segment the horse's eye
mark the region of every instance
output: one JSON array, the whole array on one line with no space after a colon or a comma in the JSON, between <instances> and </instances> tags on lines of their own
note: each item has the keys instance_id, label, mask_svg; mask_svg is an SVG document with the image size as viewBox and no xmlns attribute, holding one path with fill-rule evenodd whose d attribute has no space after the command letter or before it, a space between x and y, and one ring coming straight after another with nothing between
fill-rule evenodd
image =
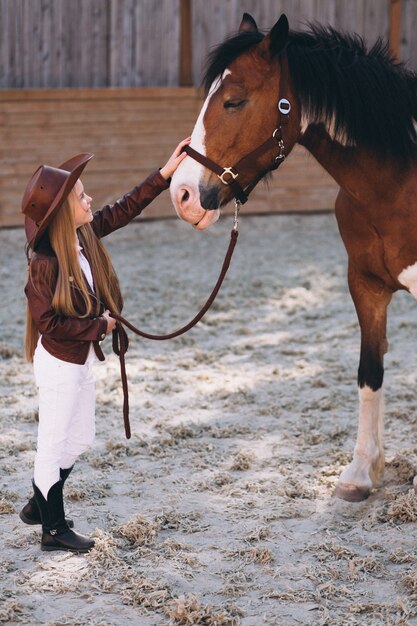
<instances>
[{"instance_id":1,"label":"horse's eye","mask_svg":"<svg viewBox=\"0 0 417 626\"><path fill-rule=\"evenodd\" d=\"M233 100L225 101L224 104L224 108L227 109L231 108L232 109L236 109L242 107L246 102L246 100L242 100L244 99L240 100Z\"/></svg>"}]
</instances>

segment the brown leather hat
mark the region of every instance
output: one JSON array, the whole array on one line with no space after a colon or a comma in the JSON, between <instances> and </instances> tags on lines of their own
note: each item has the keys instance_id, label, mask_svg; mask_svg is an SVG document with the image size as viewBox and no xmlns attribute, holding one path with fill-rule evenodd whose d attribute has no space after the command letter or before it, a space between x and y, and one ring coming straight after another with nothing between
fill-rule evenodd
<instances>
[{"instance_id":1,"label":"brown leather hat","mask_svg":"<svg viewBox=\"0 0 417 626\"><path fill-rule=\"evenodd\" d=\"M22 201L22 211L25 215L25 229L28 246L34 250L47 229L50 223L74 186L88 162L94 155L90 153L82 153L71 158L57 168L42 164L34 173L26 187Z\"/></svg>"}]
</instances>

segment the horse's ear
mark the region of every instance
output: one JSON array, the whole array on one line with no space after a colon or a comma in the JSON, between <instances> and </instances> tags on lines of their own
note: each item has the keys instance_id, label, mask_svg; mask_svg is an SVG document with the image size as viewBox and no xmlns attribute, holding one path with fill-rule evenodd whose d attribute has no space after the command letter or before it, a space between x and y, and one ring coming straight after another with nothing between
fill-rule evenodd
<instances>
[{"instance_id":1,"label":"horse's ear","mask_svg":"<svg viewBox=\"0 0 417 626\"><path fill-rule=\"evenodd\" d=\"M256 23L252 16L249 14L245 12L243 15L241 23L239 27L239 33L246 32L258 32L258 28Z\"/></svg>"},{"instance_id":2,"label":"horse's ear","mask_svg":"<svg viewBox=\"0 0 417 626\"><path fill-rule=\"evenodd\" d=\"M282 14L279 19L268 34L266 39L269 40L269 50L272 55L278 55L285 46L287 42L289 33L289 23L287 18L285 14Z\"/></svg>"}]
</instances>

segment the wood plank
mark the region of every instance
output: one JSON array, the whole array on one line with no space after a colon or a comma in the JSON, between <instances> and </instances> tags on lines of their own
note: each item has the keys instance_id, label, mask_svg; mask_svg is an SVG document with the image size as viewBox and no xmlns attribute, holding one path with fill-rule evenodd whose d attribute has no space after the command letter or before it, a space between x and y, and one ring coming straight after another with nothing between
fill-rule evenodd
<instances>
[{"instance_id":1,"label":"wood plank","mask_svg":"<svg viewBox=\"0 0 417 626\"><path fill-rule=\"evenodd\" d=\"M97 100L95 89L31 90L0 92L0 225L21 224L20 201L26 182L40 162L56 165L74 154L90 150L95 156L82 179L95 200L95 207L114 200L147 176L150 171L164 164L177 142L191 130L201 106L201 93L195 89L147 89L99 90L102 96ZM244 210L252 212L331 209L336 193L336 185L313 159L298 145L288 160L270 182L269 188L259 185ZM163 194L145 213L152 217L173 215L169 194Z\"/></svg>"},{"instance_id":2,"label":"wood plank","mask_svg":"<svg viewBox=\"0 0 417 626\"><path fill-rule=\"evenodd\" d=\"M179 84L180 0L55 0L0 0L0 87L16 88L104 86L175 86ZM237 30L244 10L251 12L262 30L269 30L283 11L287 14L293 29L305 28L306 21L317 21L348 31L358 32L372 44L379 35L387 39L389 32L389 14L395 15L395 49L400 51L402 59L411 60L411 67L417 66L417 46L415 34L417 15L417 0L336 0L247 0L243 3L239 0L210 0L210 2L181 0L182 6L192 6L190 37L193 53L184 51L181 62L190 64L193 84L199 85L208 52L229 34ZM401 3L403 15L400 26L398 18ZM181 41L187 41L185 30ZM187 12L182 12L183 17L190 17Z\"/></svg>"}]
</instances>

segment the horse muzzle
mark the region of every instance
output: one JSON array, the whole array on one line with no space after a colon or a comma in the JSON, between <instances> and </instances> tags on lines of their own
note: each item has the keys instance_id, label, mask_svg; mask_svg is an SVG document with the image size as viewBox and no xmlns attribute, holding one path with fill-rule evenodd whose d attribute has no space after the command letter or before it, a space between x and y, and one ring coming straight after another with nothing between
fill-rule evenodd
<instances>
[{"instance_id":1,"label":"horse muzzle","mask_svg":"<svg viewBox=\"0 0 417 626\"><path fill-rule=\"evenodd\" d=\"M201 180L203 173L203 168L190 159L185 159L180 165L172 177L170 188L171 198L177 214L181 219L193 225L196 230L203 230L216 222L220 214L219 207L219 189L215 186Z\"/></svg>"}]
</instances>

